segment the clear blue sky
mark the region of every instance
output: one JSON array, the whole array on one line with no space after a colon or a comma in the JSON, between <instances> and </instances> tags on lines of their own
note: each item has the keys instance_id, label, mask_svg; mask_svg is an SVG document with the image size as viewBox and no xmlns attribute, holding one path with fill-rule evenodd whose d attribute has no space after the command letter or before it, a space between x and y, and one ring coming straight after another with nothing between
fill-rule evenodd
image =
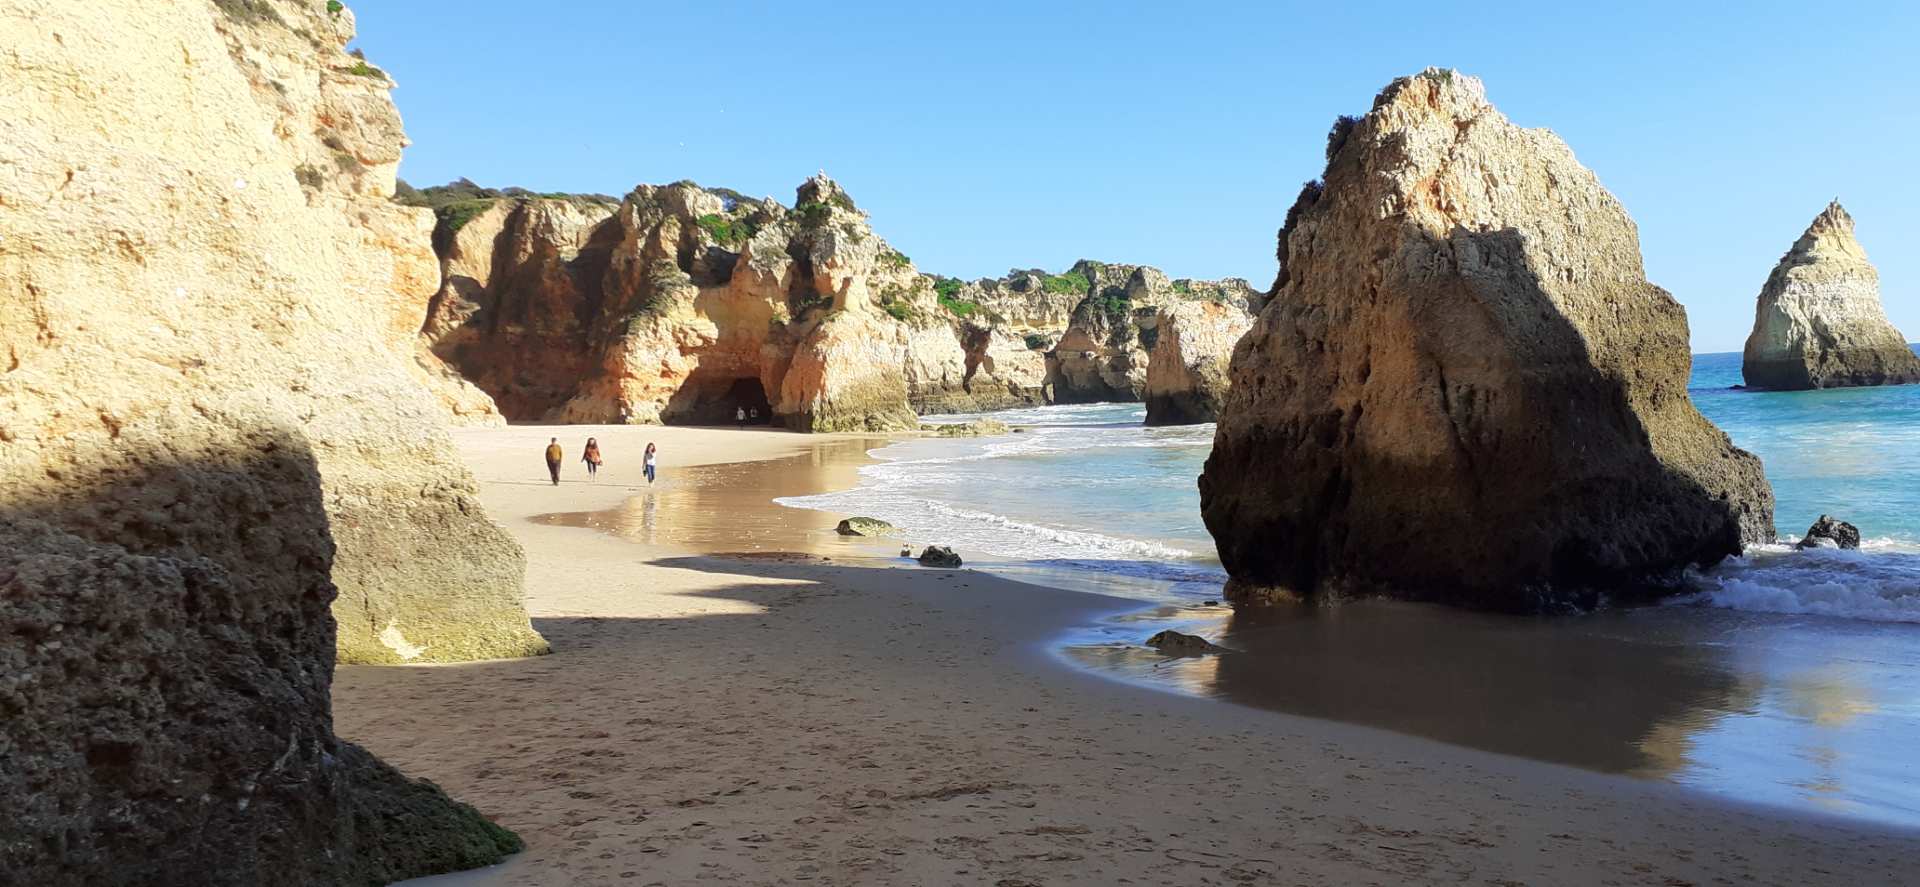
<instances>
[{"instance_id":1,"label":"clear blue sky","mask_svg":"<svg viewBox=\"0 0 1920 887\"><path fill-rule=\"evenodd\" d=\"M1723 10L1689 3L1251 4L838 3L647 2L643 0L359 0L360 46L400 84L395 94L413 141L401 174L418 186L466 176L486 185L623 194L637 183L688 179L791 201L794 187L820 167L843 183L887 239L927 271L974 278L1034 265L1058 270L1079 257L1154 264L1177 277L1245 276L1263 288L1272 280L1274 235L1301 181L1319 175L1324 134L1337 114L1362 112L1390 79L1436 64L1482 77L1495 104L1519 124L1556 130L1638 221L1649 275L1688 305L1696 351L1738 350L1751 326L1754 299L1771 266L1830 198L1842 198L1880 272L1889 313L1910 339L1920 337L1920 110L1915 101L1920 5L1767 3Z\"/></svg>"}]
</instances>

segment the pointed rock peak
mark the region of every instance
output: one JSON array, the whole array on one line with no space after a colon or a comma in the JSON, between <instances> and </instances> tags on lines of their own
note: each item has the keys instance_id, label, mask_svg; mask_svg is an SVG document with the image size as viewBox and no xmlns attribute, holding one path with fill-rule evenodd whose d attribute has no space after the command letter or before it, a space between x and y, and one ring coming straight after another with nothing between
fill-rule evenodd
<instances>
[{"instance_id":1,"label":"pointed rock peak","mask_svg":"<svg viewBox=\"0 0 1920 887\"><path fill-rule=\"evenodd\" d=\"M1831 259L1839 256L1860 261L1866 261L1864 249L1855 236L1855 225L1851 216L1836 199L1829 204L1812 222L1782 260L1783 264L1802 264L1810 259Z\"/></svg>"},{"instance_id":2,"label":"pointed rock peak","mask_svg":"<svg viewBox=\"0 0 1920 887\"><path fill-rule=\"evenodd\" d=\"M848 210L856 210L855 205L845 190L821 170L796 189L796 207L811 204L825 204Z\"/></svg>"},{"instance_id":3,"label":"pointed rock peak","mask_svg":"<svg viewBox=\"0 0 1920 887\"><path fill-rule=\"evenodd\" d=\"M1851 235L1854 229L1853 219L1836 198L1813 220L1806 233L1817 236L1833 232L1840 232Z\"/></svg>"}]
</instances>

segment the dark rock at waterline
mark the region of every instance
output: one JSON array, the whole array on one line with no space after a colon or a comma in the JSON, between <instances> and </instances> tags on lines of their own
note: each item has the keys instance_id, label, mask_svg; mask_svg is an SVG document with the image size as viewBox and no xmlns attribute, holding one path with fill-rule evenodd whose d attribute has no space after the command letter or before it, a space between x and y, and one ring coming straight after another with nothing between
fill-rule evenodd
<instances>
[{"instance_id":1,"label":"dark rock at waterline","mask_svg":"<svg viewBox=\"0 0 1920 887\"><path fill-rule=\"evenodd\" d=\"M946 568L957 568L962 566L962 558L949 548L941 546L927 546L918 557L918 562L924 566Z\"/></svg>"},{"instance_id":2,"label":"dark rock at waterline","mask_svg":"<svg viewBox=\"0 0 1920 887\"><path fill-rule=\"evenodd\" d=\"M1214 644L1201 637L1164 629L1146 640L1145 644L1164 654L1172 656L1195 656L1227 652L1227 649Z\"/></svg>"},{"instance_id":3,"label":"dark rock at waterline","mask_svg":"<svg viewBox=\"0 0 1920 887\"><path fill-rule=\"evenodd\" d=\"M1821 548L1858 549L1861 537L1858 528L1850 523L1822 514L1810 527L1796 546L1800 549Z\"/></svg>"},{"instance_id":4,"label":"dark rock at waterline","mask_svg":"<svg viewBox=\"0 0 1920 887\"><path fill-rule=\"evenodd\" d=\"M899 529L883 520L866 517L852 517L843 520L836 526L836 531L839 535L873 537L898 535Z\"/></svg>"}]
</instances>

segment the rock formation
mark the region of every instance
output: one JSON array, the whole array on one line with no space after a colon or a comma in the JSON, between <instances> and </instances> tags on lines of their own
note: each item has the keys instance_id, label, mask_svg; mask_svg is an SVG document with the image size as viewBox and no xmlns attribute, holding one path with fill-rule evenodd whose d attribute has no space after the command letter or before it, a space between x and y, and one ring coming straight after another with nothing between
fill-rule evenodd
<instances>
[{"instance_id":1,"label":"rock formation","mask_svg":"<svg viewBox=\"0 0 1920 887\"><path fill-rule=\"evenodd\" d=\"M1803 535L1796 547L1800 549L1820 548L1859 549L1861 538L1858 528L1853 524L1821 514Z\"/></svg>"},{"instance_id":2,"label":"rock formation","mask_svg":"<svg viewBox=\"0 0 1920 887\"><path fill-rule=\"evenodd\" d=\"M1878 274L1855 237L1852 217L1835 201L1823 210L1773 269L1758 298L1755 324L1744 348L1743 373L1747 387L1791 390L1920 382L1920 359L1887 317L1879 297Z\"/></svg>"},{"instance_id":3,"label":"rock formation","mask_svg":"<svg viewBox=\"0 0 1920 887\"><path fill-rule=\"evenodd\" d=\"M1087 281L1086 294L1074 307L1069 326L1048 356L1048 376L1054 403L1137 402L1144 398L1149 357L1157 339L1156 324L1162 308L1189 301L1215 301L1245 313L1252 290L1244 281L1235 278L1217 282L1184 280L1172 281L1157 269L1145 266L1113 265L1082 260L1065 276Z\"/></svg>"},{"instance_id":4,"label":"rock formation","mask_svg":"<svg viewBox=\"0 0 1920 887\"><path fill-rule=\"evenodd\" d=\"M1154 325L1155 333L1145 380L1146 425L1196 424L1214 421L1229 384L1227 371L1234 345L1253 323L1250 316L1240 307L1213 301L1179 302L1158 310Z\"/></svg>"},{"instance_id":5,"label":"rock formation","mask_svg":"<svg viewBox=\"0 0 1920 887\"><path fill-rule=\"evenodd\" d=\"M1171 657L1189 657L1232 652L1226 648L1217 645L1202 637L1171 630L1162 630L1144 641L1145 645Z\"/></svg>"},{"instance_id":6,"label":"rock formation","mask_svg":"<svg viewBox=\"0 0 1920 887\"><path fill-rule=\"evenodd\" d=\"M306 429L325 481L332 536L341 658L359 662L442 661L524 655L545 650L521 605L522 555L511 538L485 518L472 480L444 432L445 406L425 391L413 344L401 336L392 285L420 278L396 252L427 228L426 214L367 197L379 179L391 183L397 148L374 139L399 139L386 81L352 72L361 62L340 49L351 36L351 13L287 1L184 14L197 23L170 55L145 52L90 61L72 42L82 35L139 31L120 18L149 12L102 12L34 50L48 65L5 97L8 126L0 194L51 194L31 209L14 197L0 223L0 342L11 368L1 377L6 463L24 476L85 480L117 469L120 437L163 402L190 402L256 390L279 418ZM311 152L339 152L324 172L301 160ZM158 65L170 86L131 83L146 72ZM192 62L192 77L179 76L182 53Z\"/></svg>"},{"instance_id":7,"label":"rock formation","mask_svg":"<svg viewBox=\"0 0 1920 887\"><path fill-rule=\"evenodd\" d=\"M1213 450L1200 481L1202 508L1238 601L1375 592L1513 610L1595 602L1597 589L1658 591L1688 565L1709 564L1773 535L1771 493L1756 457L1737 449L1694 409L1686 394L1690 363L1685 312L1667 293L1645 280L1635 227L1622 207L1549 131L1517 128L1488 104L1478 80L1432 68L1389 85L1362 119L1343 118L1330 137L1325 181L1305 187L1280 234L1281 268L1271 300L1235 350Z\"/></svg>"},{"instance_id":8,"label":"rock formation","mask_svg":"<svg viewBox=\"0 0 1920 887\"><path fill-rule=\"evenodd\" d=\"M779 424L806 430L892 430L917 428L914 408L983 409L1040 402L1045 360L1004 330L959 316L941 304L930 279L873 233L865 216L837 184L821 175L800 186L793 208L687 182L637 188L617 206L544 197L501 201L439 231L444 277L424 328L434 350L494 397L508 418L567 422L726 423L742 405Z\"/></svg>"},{"instance_id":9,"label":"rock formation","mask_svg":"<svg viewBox=\"0 0 1920 887\"><path fill-rule=\"evenodd\" d=\"M962 566L962 560L959 555L946 546L927 546L917 558L920 565L939 568L958 568Z\"/></svg>"},{"instance_id":10,"label":"rock formation","mask_svg":"<svg viewBox=\"0 0 1920 887\"><path fill-rule=\"evenodd\" d=\"M353 33L350 11L291 0L72 3L0 0L0 82L0 355L0 807L0 883L301 884L376 883L496 860L518 843L426 784L410 782L332 734L328 700L334 655L377 661L515 655L543 648L518 600L522 557L508 536L485 520L410 347L398 351L397 288L419 272L390 249L417 236L425 220L379 201L400 139L385 81L341 49Z\"/></svg>"}]
</instances>

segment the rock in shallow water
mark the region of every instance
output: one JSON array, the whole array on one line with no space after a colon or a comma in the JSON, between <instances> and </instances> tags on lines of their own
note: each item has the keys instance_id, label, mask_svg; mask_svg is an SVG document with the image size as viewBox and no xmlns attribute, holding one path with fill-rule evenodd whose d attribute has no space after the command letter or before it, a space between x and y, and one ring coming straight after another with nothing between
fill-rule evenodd
<instances>
[{"instance_id":1,"label":"rock in shallow water","mask_svg":"<svg viewBox=\"0 0 1920 887\"><path fill-rule=\"evenodd\" d=\"M899 529L886 521L867 517L853 517L842 520L835 529L840 535L873 537L898 535Z\"/></svg>"},{"instance_id":2,"label":"rock in shallow water","mask_svg":"<svg viewBox=\"0 0 1920 887\"><path fill-rule=\"evenodd\" d=\"M1164 629L1146 640L1145 644L1169 656L1195 656L1228 652L1227 648L1216 645L1201 637Z\"/></svg>"},{"instance_id":3,"label":"rock in shallow water","mask_svg":"<svg viewBox=\"0 0 1920 887\"><path fill-rule=\"evenodd\" d=\"M958 568L962 566L962 558L949 548L941 546L927 546L918 557L919 563L924 566L946 568Z\"/></svg>"},{"instance_id":4,"label":"rock in shallow water","mask_svg":"<svg viewBox=\"0 0 1920 887\"><path fill-rule=\"evenodd\" d=\"M1363 119L1343 119L1331 137L1325 183L1305 187L1281 232L1282 265L1270 303L1236 349L1213 451L1200 482L1203 513L1239 600L1373 592L1509 610L1592 602L1601 588L1676 585L1682 567L1713 562L1773 536L1772 496L1757 458L1737 448L1693 407L1686 392L1691 360L1684 309L1645 279L1634 225L1622 207L1550 132L1517 128L1487 102L1477 79L1431 69L1389 85Z\"/></svg>"},{"instance_id":5,"label":"rock in shallow water","mask_svg":"<svg viewBox=\"0 0 1920 887\"><path fill-rule=\"evenodd\" d=\"M1858 529L1850 523L1822 514L1808 529L1796 546L1800 549L1821 548L1858 549L1861 537Z\"/></svg>"}]
</instances>

